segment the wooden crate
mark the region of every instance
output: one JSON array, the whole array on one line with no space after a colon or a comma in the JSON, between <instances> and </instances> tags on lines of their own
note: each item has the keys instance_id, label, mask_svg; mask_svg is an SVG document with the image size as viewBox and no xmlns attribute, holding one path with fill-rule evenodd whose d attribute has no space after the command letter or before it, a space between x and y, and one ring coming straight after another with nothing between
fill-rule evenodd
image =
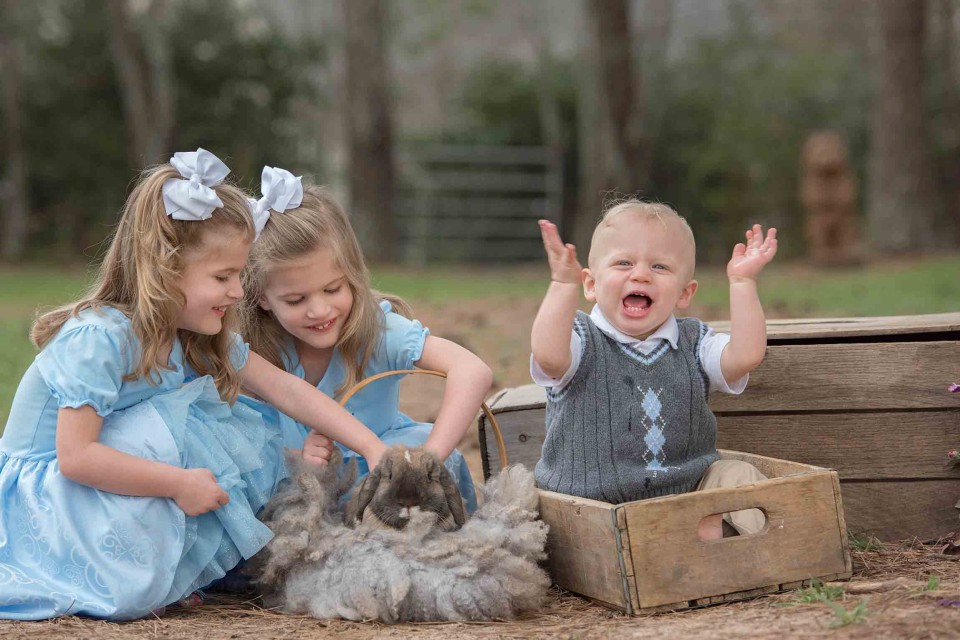
<instances>
[{"instance_id":1,"label":"wooden crate","mask_svg":"<svg viewBox=\"0 0 960 640\"><path fill-rule=\"evenodd\" d=\"M910 538L931 539L958 529L957 502L960 497L960 470L945 467L946 451L960 446L960 398L947 392L948 384L960 381L960 313L902 317L805 320L776 320L768 322L769 344L765 361L752 375L746 392L740 396L712 395L711 406L718 419L718 446L837 470L842 485L846 522L851 531L868 533L886 541ZM544 392L534 385L514 389L494 403L511 461L532 467L539 458L544 436ZM500 466L495 447L488 446L481 421L481 443L485 473ZM724 323L712 323L719 329L725 329Z\"/></svg>"},{"instance_id":2,"label":"wooden crate","mask_svg":"<svg viewBox=\"0 0 960 640\"><path fill-rule=\"evenodd\" d=\"M551 576L557 585L629 614L679 609L741 599L809 584L813 578L824 581L850 578L851 568L836 472L816 467L749 454L723 451L722 457L744 459L761 469L771 479L743 487L708 490L615 505L546 491L540 491L540 516L550 527L548 542L548 563ZM707 541L699 539L698 524L704 516L747 508L762 508L767 517L767 526L758 534Z\"/></svg>"}]
</instances>

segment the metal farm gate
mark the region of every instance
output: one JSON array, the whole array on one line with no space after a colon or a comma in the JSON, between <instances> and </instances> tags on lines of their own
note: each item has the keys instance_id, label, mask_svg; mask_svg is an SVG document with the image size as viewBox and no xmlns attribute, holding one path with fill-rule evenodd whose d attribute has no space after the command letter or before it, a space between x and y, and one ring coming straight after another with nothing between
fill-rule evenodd
<instances>
[{"instance_id":1,"label":"metal farm gate","mask_svg":"<svg viewBox=\"0 0 960 640\"><path fill-rule=\"evenodd\" d=\"M464 146L434 145L404 146L399 155L400 194L397 216L402 246L401 255L405 262L416 264L449 261L485 262L514 262L543 259L543 251L537 220L543 218L558 221L561 212L563 187L562 160L560 154L547 147L517 146Z\"/></svg>"}]
</instances>

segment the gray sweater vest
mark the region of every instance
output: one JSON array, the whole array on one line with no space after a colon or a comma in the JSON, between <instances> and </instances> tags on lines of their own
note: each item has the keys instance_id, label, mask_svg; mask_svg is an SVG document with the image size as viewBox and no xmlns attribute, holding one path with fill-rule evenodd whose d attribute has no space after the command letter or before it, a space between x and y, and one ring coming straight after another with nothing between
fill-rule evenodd
<instances>
[{"instance_id":1,"label":"gray sweater vest","mask_svg":"<svg viewBox=\"0 0 960 640\"><path fill-rule=\"evenodd\" d=\"M547 390L546 435L540 460L534 472L539 487L552 491L615 503L692 491L709 465L720 458L716 450L716 419L707 405L709 382L697 355L707 326L695 318L679 318L679 338L676 350L666 340L647 356L604 335L584 312L577 312L574 327L582 341L582 358L577 371L568 385L558 392Z\"/></svg>"}]
</instances>

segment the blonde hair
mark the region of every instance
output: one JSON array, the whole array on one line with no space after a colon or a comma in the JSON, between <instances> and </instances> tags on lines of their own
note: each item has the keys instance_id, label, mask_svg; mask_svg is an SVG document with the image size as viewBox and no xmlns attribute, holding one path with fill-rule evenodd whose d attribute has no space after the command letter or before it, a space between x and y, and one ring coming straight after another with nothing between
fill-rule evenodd
<instances>
[{"instance_id":1,"label":"blonde hair","mask_svg":"<svg viewBox=\"0 0 960 640\"><path fill-rule=\"evenodd\" d=\"M353 303L338 340L337 347L346 365L346 377L334 394L339 396L362 379L364 370L379 342L382 331L382 314L379 308L379 300L388 300L396 312L410 318L410 308L402 299L373 290L370 284L370 275L354 232L344 211L326 188L307 185L300 207L271 215L258 240L254 243L244 275L245 298L241 305L240 314L243 334L254 351L279 368L286 368L283 356L287 333L274 315L260 306L267 278L272 269L321 249L329 250L352 292Z\"/></svg>"},{"instance_id":2,"label":"blonde hair","mask_svg":"<svg viewBox=\"0 0 960 640\"><path fill-rule=\"evenodd\" d=\"M668 205L656 202L649 202L631 198L612 205L604 212L592 235L590 253L587 262L592 264L594 253L594 247L600 234L614 223L617 218L630 214L637 216L644 220L651 220L655 219L666 226L670 222L678 223L685 240L689 243L693 251L693 259L695 265L696 245L695 237L692 230L685 218ZM691 265L691 278L693 274L694 265Z\"/></svg>"},{"instance_id":3,"label":"blonde hair","mask_svg":"<svg viewBox=\"0 0 960 640\"><path fill-rule=\"evenodd\" d=\"M144 171L126 201L117 227L100 267L96 282L87 294L80 300L40 315L31 329L31 340L41 349L54 337L69 318L88 308L114 307L130 318L133 330L141 345L140 361L124 379L131 380L145 377L155 384L154 372L169 368L163 352L176 336L180 338L186 360L198 374L213 376L222 398L232 403L238 395L241 380L229 357L236 312L228 308L220 332L211 336L176 329L176 319L186 300L178 285L184 266L184 252L201 247L210 233L231 229L253 239L253 224L244 193L232 184L221 184L213 188L223 203L208 219L201 222L174 220L164 210L161 188L166 180L183 176L168 163Z\"/></svg>"}]
</instances>

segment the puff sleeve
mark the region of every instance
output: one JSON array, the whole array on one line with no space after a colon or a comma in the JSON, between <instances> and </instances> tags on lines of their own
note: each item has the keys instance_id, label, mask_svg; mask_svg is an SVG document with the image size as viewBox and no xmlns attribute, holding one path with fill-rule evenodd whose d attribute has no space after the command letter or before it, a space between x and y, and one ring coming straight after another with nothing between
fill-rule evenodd
<instances>
[{"instance_id":1,"label":"puff sleeve","mask_svg":"<svg viewBox=\"0 0 960 640\"><path fill-rule=\"evenodd\" d=\"M60 408L76 408L89 405L102 417L109 415L118 399L124 376L130 371L130 349L124 337L103 326L95 325L83 325L58 334L41 352L36 359L36 364L41 375Z\"/></svg>"},{"instance_id":2,"label":"puff sleeve","mask_svg":"<svg viewBox=\"0 0 960 640\"><path fill-rule=\"evenodd\" d=\"M248 362L250 350L249 344L245 342L239 334L234 333L231 337L231 343L228 356L232 365L237 371L242 370Z\"/></svg>"},{"instance_id":3,"label":"puff sleeve","mask_svg":"<svg viewBox=\"0 0 960 640\"><path fill-rule=\"evenodd\" d=\"M420 360L426 338L429 334L429 330L418 321L409 319L392 311L389 302L384 301L379 304L384 313L385 328L383 338L383 345L386 352L386 358L390 369L397 370L413 368L416 361Z\"/></svg>"}]
</instances>

